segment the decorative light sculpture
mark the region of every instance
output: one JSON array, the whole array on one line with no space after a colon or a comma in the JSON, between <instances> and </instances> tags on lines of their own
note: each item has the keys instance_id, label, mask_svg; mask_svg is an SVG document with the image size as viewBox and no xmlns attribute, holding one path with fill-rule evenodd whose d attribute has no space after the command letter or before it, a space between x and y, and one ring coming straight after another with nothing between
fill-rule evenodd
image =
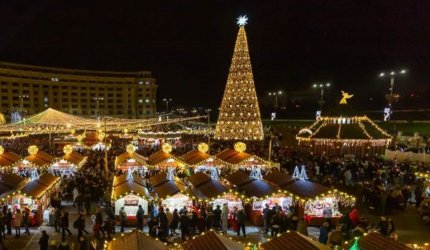
<instances>
[{"instance_id":1,"label":"decorative light sculpture","mask_svg":"<svg viewBox=\"0 0 430 250\"><path fill-rule=\"evenodd\" d=\"M37 146L36 145L32 145L28 147L28 151L29 155L33 155L37 154L38 150L39 150Z\"/></svg>"},{"instance_id":2,"label":"decorative light sculpture","mask_svg":"<svg viewBox=\"0 0 430 250\"><path fill-rule=\"evenodd\" d=\"M234 149L237 151L243 153L241 152L245 152L246 148L246 144L242 142L238 142L234 144Z\"/></svg>"}]
</instances>

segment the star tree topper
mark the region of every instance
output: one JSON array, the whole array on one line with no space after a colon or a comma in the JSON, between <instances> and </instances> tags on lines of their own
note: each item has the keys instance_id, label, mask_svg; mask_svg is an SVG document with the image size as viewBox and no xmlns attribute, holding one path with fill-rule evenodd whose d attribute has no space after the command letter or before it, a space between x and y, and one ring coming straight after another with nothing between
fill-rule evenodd
<instances>
[{"instance_id":1,"label":"star tree topper","mask_svg":"<svg viewBox=\"0 0 430 250\"><path fill-rule=\"evenodd\" d=\"M245 26L247 24L248 18L246 15L242 15L244 16L239 16L237 19L237 24L240 26Z\"/></svg>"}]
</instances>

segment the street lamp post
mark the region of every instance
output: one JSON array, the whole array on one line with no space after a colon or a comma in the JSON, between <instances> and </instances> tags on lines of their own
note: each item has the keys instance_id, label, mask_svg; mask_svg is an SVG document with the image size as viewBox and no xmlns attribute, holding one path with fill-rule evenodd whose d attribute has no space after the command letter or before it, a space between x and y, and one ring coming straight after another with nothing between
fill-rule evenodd
<instances>
[{"instance_id":1,"label":"street lamp post","mask_svg":"<svg viewBox=\"0 0 430 250\"><path fill-rule=\"evenodd\" d=\"M386 121L390 120L390 117L393 111L393 103L395 98L394 89L395 78L398 76L402 76L406 74L408 72L404 69L397 71L392 71L389 73L381 72L379 75L379 77L383 78L388 77L390 78L390 84L389 93L387 96L388 105L389 107L384 109L384 121Z\"/></svg>"},{"instance_id":2,"label":"street lamp post","mask_svg":"<svg viewBox=\"0 0 430 250\"><path fill-rule=\"evenodd\" d=\"M278 109L278 97L282 95L283 95L283 91L281 90L278 91L268 92L268 96L270 97L274 97L274 108L275 110L273 114L272 112L272 116L271 118L273 121L276 117L276 113Z\"/></svg>"},{"instance_id":3,"label":"street lamp post","mask_svg":"<svg viewBox=\"0 0 430 250\"><path fill-rule=\"evenodd\" d=\"M28 99L29 97L30 96L25 94L23 95L19 95L20 103L20 113L23 114L24 110L24 99Z\"/></svg>"},{"instance_id":4,"label":"street lamp post","mask_svg":"<svg viewBox=\"0 0 430 250\"><path fill-rule=\"evenodd\" d=\"M104 100L104 98L102 97L95 97L92 99L96 101L96 107L97 117L100 117L99 102Z\"/></svg>"},{"instance_id":5,"label":"street lamp post","mask_svg":"<svg viewBox=\"0 0 430 250\"><path fill-rule=\"evenodd\" d=\"M324 97L324 93L325 93L324 89L329 88L331 85L331 83L315 83L311 86L315 89L320 89L320 99L318 102L320 108L317 110L316 115L316 119L318 120L321 116L322 110L325 103Z\"/></svg>"},{"instance_id":6,"label":"street lamp post","mask_svg":"<svg viewBox=\"0 0 430 250\"><path fill-rule=\"evenodd\" d=\"M165 98L164 97L163 102L165 102L166 106L166 113L170 112L169 111L169 103L173 101L173 99L169 98Z\"/></svg>"}]
</instances>

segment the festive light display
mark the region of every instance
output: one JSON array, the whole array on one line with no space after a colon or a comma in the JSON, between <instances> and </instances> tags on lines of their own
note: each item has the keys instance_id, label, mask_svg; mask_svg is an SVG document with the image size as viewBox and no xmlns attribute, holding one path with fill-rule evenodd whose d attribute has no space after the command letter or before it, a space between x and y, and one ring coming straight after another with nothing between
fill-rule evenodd
<instances>
[{"instance_id":1,"label":"festive light display","mask_svg":"<svg viewBox=\"0 0 430 250\"><path fill-rule=\"evenodd\" d=\"M33 155L37 154L38 150L39 150L37 146L36 145L32 145L28 147L28 151L29 155Z\"/></svg>"},{"instance_id":2,"label":"festive light display","mask_svg":"<svg viewBox=\"0 0 430 250\"><path fill-rule=\"evenodd\" d=\"M203 153L207 153L209 149L209 148L208 144L204 143L200 143L199 145L198 143L198 150Z\"/></svg>"},{"instance_id":3,"label":"festive light display","mask_svg":"<svg viewBox=\"0 0 430 250\"><path fill-rule=\"evenodd\" d=\"M256 180L261 180L263 179L261 171L261 168L259 167L253 167L249 176L250 176L251 179Z\"/></svg>"},{"instance_id":4,"label":"festive light display","mask_svg":"<svg viewBox=\"0 0 430 250\"><path fill-rule=\"evenodd\" d=\"M168 143L164 143L162 146L162 151L165 153L170 153L172 150L172 145Z\"/></svg>"},{"instance_id":5,"label":"festive light display","mask_svg":"<svg viewBox=\"0 0 430 250\"><path fill-rule=\"evenodd\" d=\"M264 135L262 125L258 101L254 83L252 70L247 41L245 29L244 25L248 22L246 17L241 17L237 20L240 27L237 37L233 56L221 105L215 132L214 138L220 140L262 140Z\"/></svg>"},{"instance_id":6,"label":"festive light display","mask_svg":"<svg viewBox=\"0 0 430 250\"><path fill-rule=\"evenodd\" d=\"M242 142L238 142L234 144L234 149L239 152L245 152L246 148L246 144Z\"/></svg>"},{"instance_id":7,"label":"festive light display","mask_svg":"<svg viewBox=\"0 0 430 250\"><path fill-rule=\"evenodd\" d=\"M63 148L64 155L65 154L69 154L73 152L73 146L71 145L65 145Z\"/></svg>"},{"instance_id":8,"label":"festive light display","mask_svg":"<svg viewBox=\"0 0 430 250\"><path fill-rule=\"evenodd\" d=\"M0 155L4 153L5 150L4 150L3 146L0 145Z\"/></svg>"},{"instance_id":9,"label":"festive light display","mask_svg":"<svg viewBox=\"0 0 430 250\"><path fill-rule=\"evenodd\" d=\"M132 144L128 144L126 147L126 152L130 154L133 154L135 151L135 146Z\"/></svg>"},{"instance_id":10,"label":"festive light display","mask_svg":"<svg viewBox=\"0 0 430 250\"><path fill-rule=\"evenodd\" d=\"M342 91L341 90L342 96L342 98L340 102L338 103L341 104L347 104L347 100L353 97L355 95L350 95L349 93Z\"/></svg>"},{"instance_id":11,"label":"festive light display","mask_svg":"<svg viewBox=\"0 0 430 250\"><path fill-rule=\"evenodd\" d=\"M5 117L3 113L0 113L0 124L5 124L6 122L6 121Z\"/></svg>"}]
</instances>

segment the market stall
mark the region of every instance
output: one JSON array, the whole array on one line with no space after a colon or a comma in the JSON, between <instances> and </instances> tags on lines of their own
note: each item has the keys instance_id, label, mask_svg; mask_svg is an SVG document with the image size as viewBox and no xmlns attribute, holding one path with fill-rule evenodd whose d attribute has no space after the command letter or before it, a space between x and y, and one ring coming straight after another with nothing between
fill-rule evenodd
<instances>
[{"instance_id":1,"label":"market stall","mask_svg":"<svg viewBox=\"0 0 430 250\"><path fill-rule=\"evenodd\" d=\"M357 114L346 102L343 102L329 112L330 116L324 116L318 117L316 121L309 127L301 129L296 136L300 150L306 152L317 155L337 156L352 155L359 157L384 155L385 150L392 140L392 136L366 116Z\"/></svg>"},{"instance_id":2,"label":"market stall","mask_svg":"<svg viewBox=\"0 0 430 250\"><path fill-rule=\"evenodd\" d=\"M185 206L188 208L192 206L192 200L186 192L186 186L178 177L174 176L171 170L167 172L163 172L150 178L150 183L152 187L153 191L152 195L156 200L161 201L161 205L167 208L169 208L171 212L175 209L181 210Z\"/></svg>"},{"instance_id":3,"label":"market stall","mask_svg":"<svg viewBox=\"0 0 430 250\"><path fill-rule=\"evenodd\" d=\"M45 173L35 180L29 182L23 187L12 198L12 206L17 209L28 209L30 212L29 218L31 227L42 224L44 211L49 207L51 194L58 189L58 186L60 178L53 175L49 173Z\"/></svg>"},{"instance_id":4,"label":"market stall","mask_svg":"<svg viewBox=\"0 0 430 250\"><path fill-rule=\"evenodd\" d=\"M250 177L247 173L240 171L236 171L225 178L229 183L237 189L241 195L242 199L243 199L249 204L245 208L249 218L254 225L262 225L263 223L262 210L265 206L265 204L272 204L272 206L276 204L282 205L284 209L288 210L291 203L291 199L289 199L285 194L277 192L279 189L275 186L265 181L259 176L254 176L252 172Z\"/></svg>"},{"instance_id":5,"label":"market stall","mask_svg":"<svg viewBox=\"0 0 430 250\"><path fill-rule=\"evenodd\" d=\"M215 232L211 230L206 233L201 234L201 235L187 241L183 243L179 246L172 249L195 250L202 250L200 249L213 250L225 249L232 250L244 250L246 247L239 242L233 240L229 237L219 234L215 233Z\"/></svg>"},{"instance_id":6,"label":"market stall","mask_svg":"<svg viewBox=\"0 0 430 250\"><path fill-rule=\"evenodd\" d=\"M288 232L277 236L273 238L269 241L267 241L259 246L258 250L279 250L292 249L315 250L329 250L331 247L326 246L311 238L303 235L295 231L288 231Z\"/></svg>"},{"instance_id":7,"label":"market stall","mask_svg":"<svg viewBox=\"0 0 430 250\"><path fill-rule=\"evenodd\" d=\"M9 151L5 151L3 147L1 145L0 147L0 167L2 172L3 172L10 169L17 163L21 160L21 157Z\"/></svg>"},{"instance_id":8,"label":"market stall","mask_svg":"<svg viewBox=\"0 0 430 250\"><path fill-rule=\"evenodd\" d=\"M157 124L151 127L150 127L146 130L140 129L142 130L138 130L138 135L141 140L143 140L143 143L157 146L164 143L169 142L173 142L181 139L182 132L171 126L174 126L170 124Z\"/></svg>"},{"instance_id":9,"label":"market stall","mask_svg":"<svg viewBox=\"0 0 430 250\"><path fill-rule=\"evenodd\" d=\"M145 214L149 213L148 212L148 205L149 193L145 185L145 180L138 176L131 173L129 170L128 172L119 176L115 176L113 182L112 188L111 201L115 208L115 216L119 218L119 212L122 206L124 210L127 215L127 224L136 225L136 213L140 204L144 210Z\"/></svg>"},{"instance_id":10,"label":"market stall","mask_svg":"<svg viewBox=\"0 0 430 250\"><path fill-rule=\"evenodd\" d=\"M226 163L214 156L208 155L209 146L205 143L200 143L197 149L190 151L185 154L181 156L181 160L188 166L192 169L194 173L201 172L209 173L210 175L214 171L218 171L218 173L222 170L227 163Z\"/></svg>"},{"instance_id":11,"label":"market stall","mask_svg":"<svg viewBox=\"0 0 430 250\"><path fill-rule=\"evenodd\" d=\"M28 147L28 151L29 155L25 158L16 163L13 169L14 172L19 174L29 176L32 170L37 170L46 169L50 166L54 159L52 156L39 150L37 146L33 145Z\"/></svg>"},{"instance_id":12,"label":"market stall","mask_svg":"<svg viewBox=\"0 0 430 250\"><path fill-rule=\"evenodd\" d=\"M168 143L164 143L162 146L162 150L156 152L152 154L148 157L148 162L149 166L157 170L161 170L165 171L166 169L170 167L177 168L185 168L186 164L180 159L170 154L172 150L172 145Z\"/></svg>"},{"instance_id":13,"label":"market stall","mask_svg":"<svg viewBox=\"0 0 430 250\"><path fill-rule=\"evenodd\" d=\"M0 199L2 203L2 205L11 204L12 200L11 199L22 187L26 185L26 184L29 180L14 173L3 173L1 174L0 175Z\"/></svg>"},{"instance_id":14,"label":"market stall","mask_svg":"<svg viewBox=\"0 0 430 250\"><path fill-rule=\"evenodd\" d=\"M167 250L169 249L167 245L156 238L153 238L146 234L137 230L135 230L129 233L122 234L118 237L104 245L104 250L125 250L123 249L132 250Z\"/></svg>"},{"instance_id":15,"label":"market stall","mask_svg":"<svg viewBox=\"0 0 430 250\"><path fill-rule=\"evenodd\" d=\"M347 241L342 245L342 249L359 250L385 250L392 249L401 250L424 249L424 248L409 247L406 245L384 236L377 232L370 233L365 233L362 237L357 237L351 241Z\"/></svg>"},{"instance_id":16,"label":"market stall","mask_svg":"<svg viewBox=\"0 0 430 250\"><path fill-rule=\"evenodd\" d=\"M336 225L342 215L339 210L339 204L346 206L353 206L355 203L355 198L347 194L340 192L335 189L331 189L316 183L305 180L297 180L287 185L282 187L282 189L287 195L291 195L298 208L299 217L304 217L309 225L321 225L325 220L323 213L325 209L330 211L332 215L332 225Z\"/></svg>"},{"instance_id":17,"label":"market stall","mask_svg":"<svg viewBox=\"0 0 430 250\"><path fill-rule=\"evenodd\" d=\"M60 176L70 176L70 175L75 173L86 163L87 159L88 158L80 154L73 150L73 146L69 145L65 145L63 149L64 155L60 158L54 161L54 163L49 167L49 171L55 175Z\"/></svg>"},{"instance_id":18,"label":"market stall","mask_svg":"<svg viewBox=\"0 0 430 250\"><path fill-rule=\"evenodd\" d=\"M135 146L131 144L129 144L126 148L126 152L118 156L116 156L115 161L115 167L116 169L120 169L124 172L128 171L128 169L132 169L133 171L137 171L143 175L148 169L147 158L135 152Z\"/></svg>"},{"instance_id":19,"label":"market stall","mask_svg":"<svg viewBox=\"0 0 430 250\"><path fill-rule=\"evenodd\" d=\"M227 149L217 154L216 158L222 161L227 163L226 165L234 170L250 170L255 167L258 167L265 171L269 170L272 166L271 163L255 155L250 154L245 152L246 148L246 144L242 142L238 142L234 144L234 149Z\"/></svg>"}]
</instances>

